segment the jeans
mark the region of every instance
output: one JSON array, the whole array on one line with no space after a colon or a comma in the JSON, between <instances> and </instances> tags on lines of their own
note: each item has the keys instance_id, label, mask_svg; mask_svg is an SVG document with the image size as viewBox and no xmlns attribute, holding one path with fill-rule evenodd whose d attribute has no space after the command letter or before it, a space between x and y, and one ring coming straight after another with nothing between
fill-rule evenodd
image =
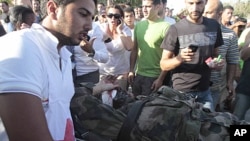
<instances>
[{"instance_id":1,"label":"jeans","mask_svg":"<svg viewBox=\"0 0 250 141\"><path fill-rule=\"evenodd\" d=\"M210 89L203 91L197 91L185 93L188 95L194 98L196 98L196 100L195 101L203 104L203 107L206 108L211 109L209 110L214 111L213 100L212 98Z\"/></svg>"},{"instance_id":2,"label":"jeans","mask_svg":"<svg viewBox=\"0 0 250 141\"><path fill-rule=\"evenodd\" d=\"M216 107L218 103L219 105L220 101L220 97L221 95L219 90L213 90L212 92L211 90L211 95L213 99L213 106Z\"/></svg>"},{"instance_id":3,"label":"jeans","mask_svg":"<svg viewBox=\"0 0 250 141\"><path fill-rule=\"evenodd\" d=\"M147 96L151 94L152 93L152 89L151 88L153 83L157 78L158 77L153 78L153 77L142 76L142 75L137 74L134 79L134 81L132 85L132 93L136 96L141 95L145 95Z\"/></svg>"},{"instance_id":4,"label":"jeans","mask_svg":"<svg viewBox=\"0 0 250 141\"><path fill-rule=\"evenodd\" d=\"M244 94L238 93L236 95L236 101L235 101L236 103L235 108L233 114L237 116L239 119L240 120L244 120L245 115L247 111L250 107L250 96Z\"/></svg>"}]
</instances>

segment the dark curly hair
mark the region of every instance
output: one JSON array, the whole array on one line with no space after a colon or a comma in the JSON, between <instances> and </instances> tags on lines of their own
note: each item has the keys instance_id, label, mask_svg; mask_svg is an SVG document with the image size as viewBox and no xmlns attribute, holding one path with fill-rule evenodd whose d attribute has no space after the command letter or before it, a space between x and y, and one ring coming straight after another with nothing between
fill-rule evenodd
<instances>
[{"instance_id":1,"label":"dark curly hair","mask_svg":"<svg viewBox=\"0 0 250 141\"><path fill-rule=\"evenodd\" d=\"M47 15L47 10L46 5L48 1L49 0L40 0L40 4L41 16L41 20L43 20ZM57 5L62 7L63 8L68 5L68 4L77 1L75 0L53 0ZM97 4L97 0L93 0L95 4L96 6Z\"/></svg>"}]
</instances>

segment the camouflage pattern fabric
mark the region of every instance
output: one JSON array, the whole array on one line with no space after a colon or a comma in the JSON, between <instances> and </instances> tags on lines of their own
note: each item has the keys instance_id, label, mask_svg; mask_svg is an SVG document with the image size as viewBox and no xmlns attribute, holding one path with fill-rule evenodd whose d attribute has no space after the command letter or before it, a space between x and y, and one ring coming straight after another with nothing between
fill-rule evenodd
<instances>
[{"instance_id":1,"label":"camouflage pattern fabric","mask_svg":"<svg viewBox=\"0 0 250 141\"><path fill-rule=\"evenodd\" d=\"M80 122L80 125L92 132L96 133L101 136L112 139L116 139L116 138L119 133L119 131L126 116L123 112L114 109L108 105L102 104L101 100L91 95L89 90L83 87L79 88L76 88L74 97L72 99L70 107L72 115L73 121L76 122Z\"/></svg>"},{"instance_id":2,"label":"camouflage pattern fabric","mask_svg":"<svg viewBox=\"0 0 250 141\"><path fill-rule=\"evenodd\" d=\"M158 93L154 93L147 97L139 97L140 100L149 100L144 106L139 117L130 134L130 141L229 141L229 129L230 125L250 124L244 121L240 121L233 115L229 113L219 113L206 111L202 108L202 104L194 102L194 99L186 100L185 94L177 92L166 86L159 89ZM116 110L110 106L102 104L99 99L93 96L86 91L76 91L76 94L73 98L71 104L71 111L78 119L82 126L101 136L116 140L123 123L126 118L126 114L133 103L128 104L121 108Z\"/></svg>"}]
</instances>

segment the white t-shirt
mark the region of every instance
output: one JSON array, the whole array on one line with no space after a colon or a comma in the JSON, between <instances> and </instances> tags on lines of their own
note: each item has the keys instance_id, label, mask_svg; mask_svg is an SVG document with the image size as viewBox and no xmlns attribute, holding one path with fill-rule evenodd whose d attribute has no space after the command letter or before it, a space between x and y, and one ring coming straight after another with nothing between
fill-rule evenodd
<instances>
[{"instance_id":1,"label":"white t-shirt","mask_svg":"<svg viewBox=\"0 0 250 141\"><path fill-rule=\"evenodd\" d=\"M61 48L59 55L57 48L58 42L57 38L38 24L33 24L31 28L22 30L16 32L12 32L0 38L0 43L5 46L0 47L0 93L22 92L40 97L42 102L49 129L52 136L55 141L74 141L74 130L69 107L71 99L74 93L74 89L72 79L71 62L70 58L71 54L66 48ZM60 69L59 64L60 57L61 59L61 65L62 69Z\"/></svg>"},{"instance_id":2,"label":"white t-shirt","mask_svg":"<svg viewBox=\"0 0 250 141\"><path fill-rule=\"evenodd\" d=\"M126 48L124 47L120 38L113 40L110 42L105 44L109 53L109 59L107 63L99 63L100 67L100 73L106 75L110 74L113 75L119 75L124 74L129 72L130 66L130 62L129 62L127 57L128 57ZM132 34L130 29L128 26L124 25L124 27L122 31L126 36L130 36L131 38ZM105 23L101 25L101 29L105 32L105 27L106 29L108 25L109 24Z\"/></svg>"},{"instance_id":3,"label":"white t-shirt","mask_svg":"<svg viewBox=\"0 0 250 141\"><path fill-rule=\"evenodd\" d=\"M165 16L164 21L168 22L170 25L175 24L176 23L175 19L174 19L170 17Z\"/></svg>"},{"instance_id":4,"label":"white t-shirt","mask_svg":"<svg viewBox=\"0 0 250 141\"><path fill-rule=\"evenodd\" d=\"M103 40L103 34L104 34L97 23L93 22L92 26L92 30L88 32L88 34L91 38L96 37L93 44L93 48L95 51L95 55L92 57L87 57L88 53L83 50L80 46L75 46L74 50L76 67L77 75L78 76L79 76L93 72L100 69L98 63L105 63L108 61L109 55L108 57L108 52Z\"/></svg>"}]
</instances>

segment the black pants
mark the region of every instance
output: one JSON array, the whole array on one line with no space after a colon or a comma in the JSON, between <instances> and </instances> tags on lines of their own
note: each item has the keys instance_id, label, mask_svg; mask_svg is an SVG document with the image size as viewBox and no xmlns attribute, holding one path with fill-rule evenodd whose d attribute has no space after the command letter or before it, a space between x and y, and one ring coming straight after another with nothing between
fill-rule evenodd
<instances>
[{"instance_id":1,"label":"black pants","mask_svg":"<svg viewBox=\"0 0 250 141\"><path fill-rule=\"evenodd\" d=\"M81 83L86 82L91 82L95 84L99 82L100 74L99 75L99 70L95 70L97 71L91 72L89 73L84 75L78 76L76 77L75 84L78 85Z\"/></svg>"}]
</instances>

